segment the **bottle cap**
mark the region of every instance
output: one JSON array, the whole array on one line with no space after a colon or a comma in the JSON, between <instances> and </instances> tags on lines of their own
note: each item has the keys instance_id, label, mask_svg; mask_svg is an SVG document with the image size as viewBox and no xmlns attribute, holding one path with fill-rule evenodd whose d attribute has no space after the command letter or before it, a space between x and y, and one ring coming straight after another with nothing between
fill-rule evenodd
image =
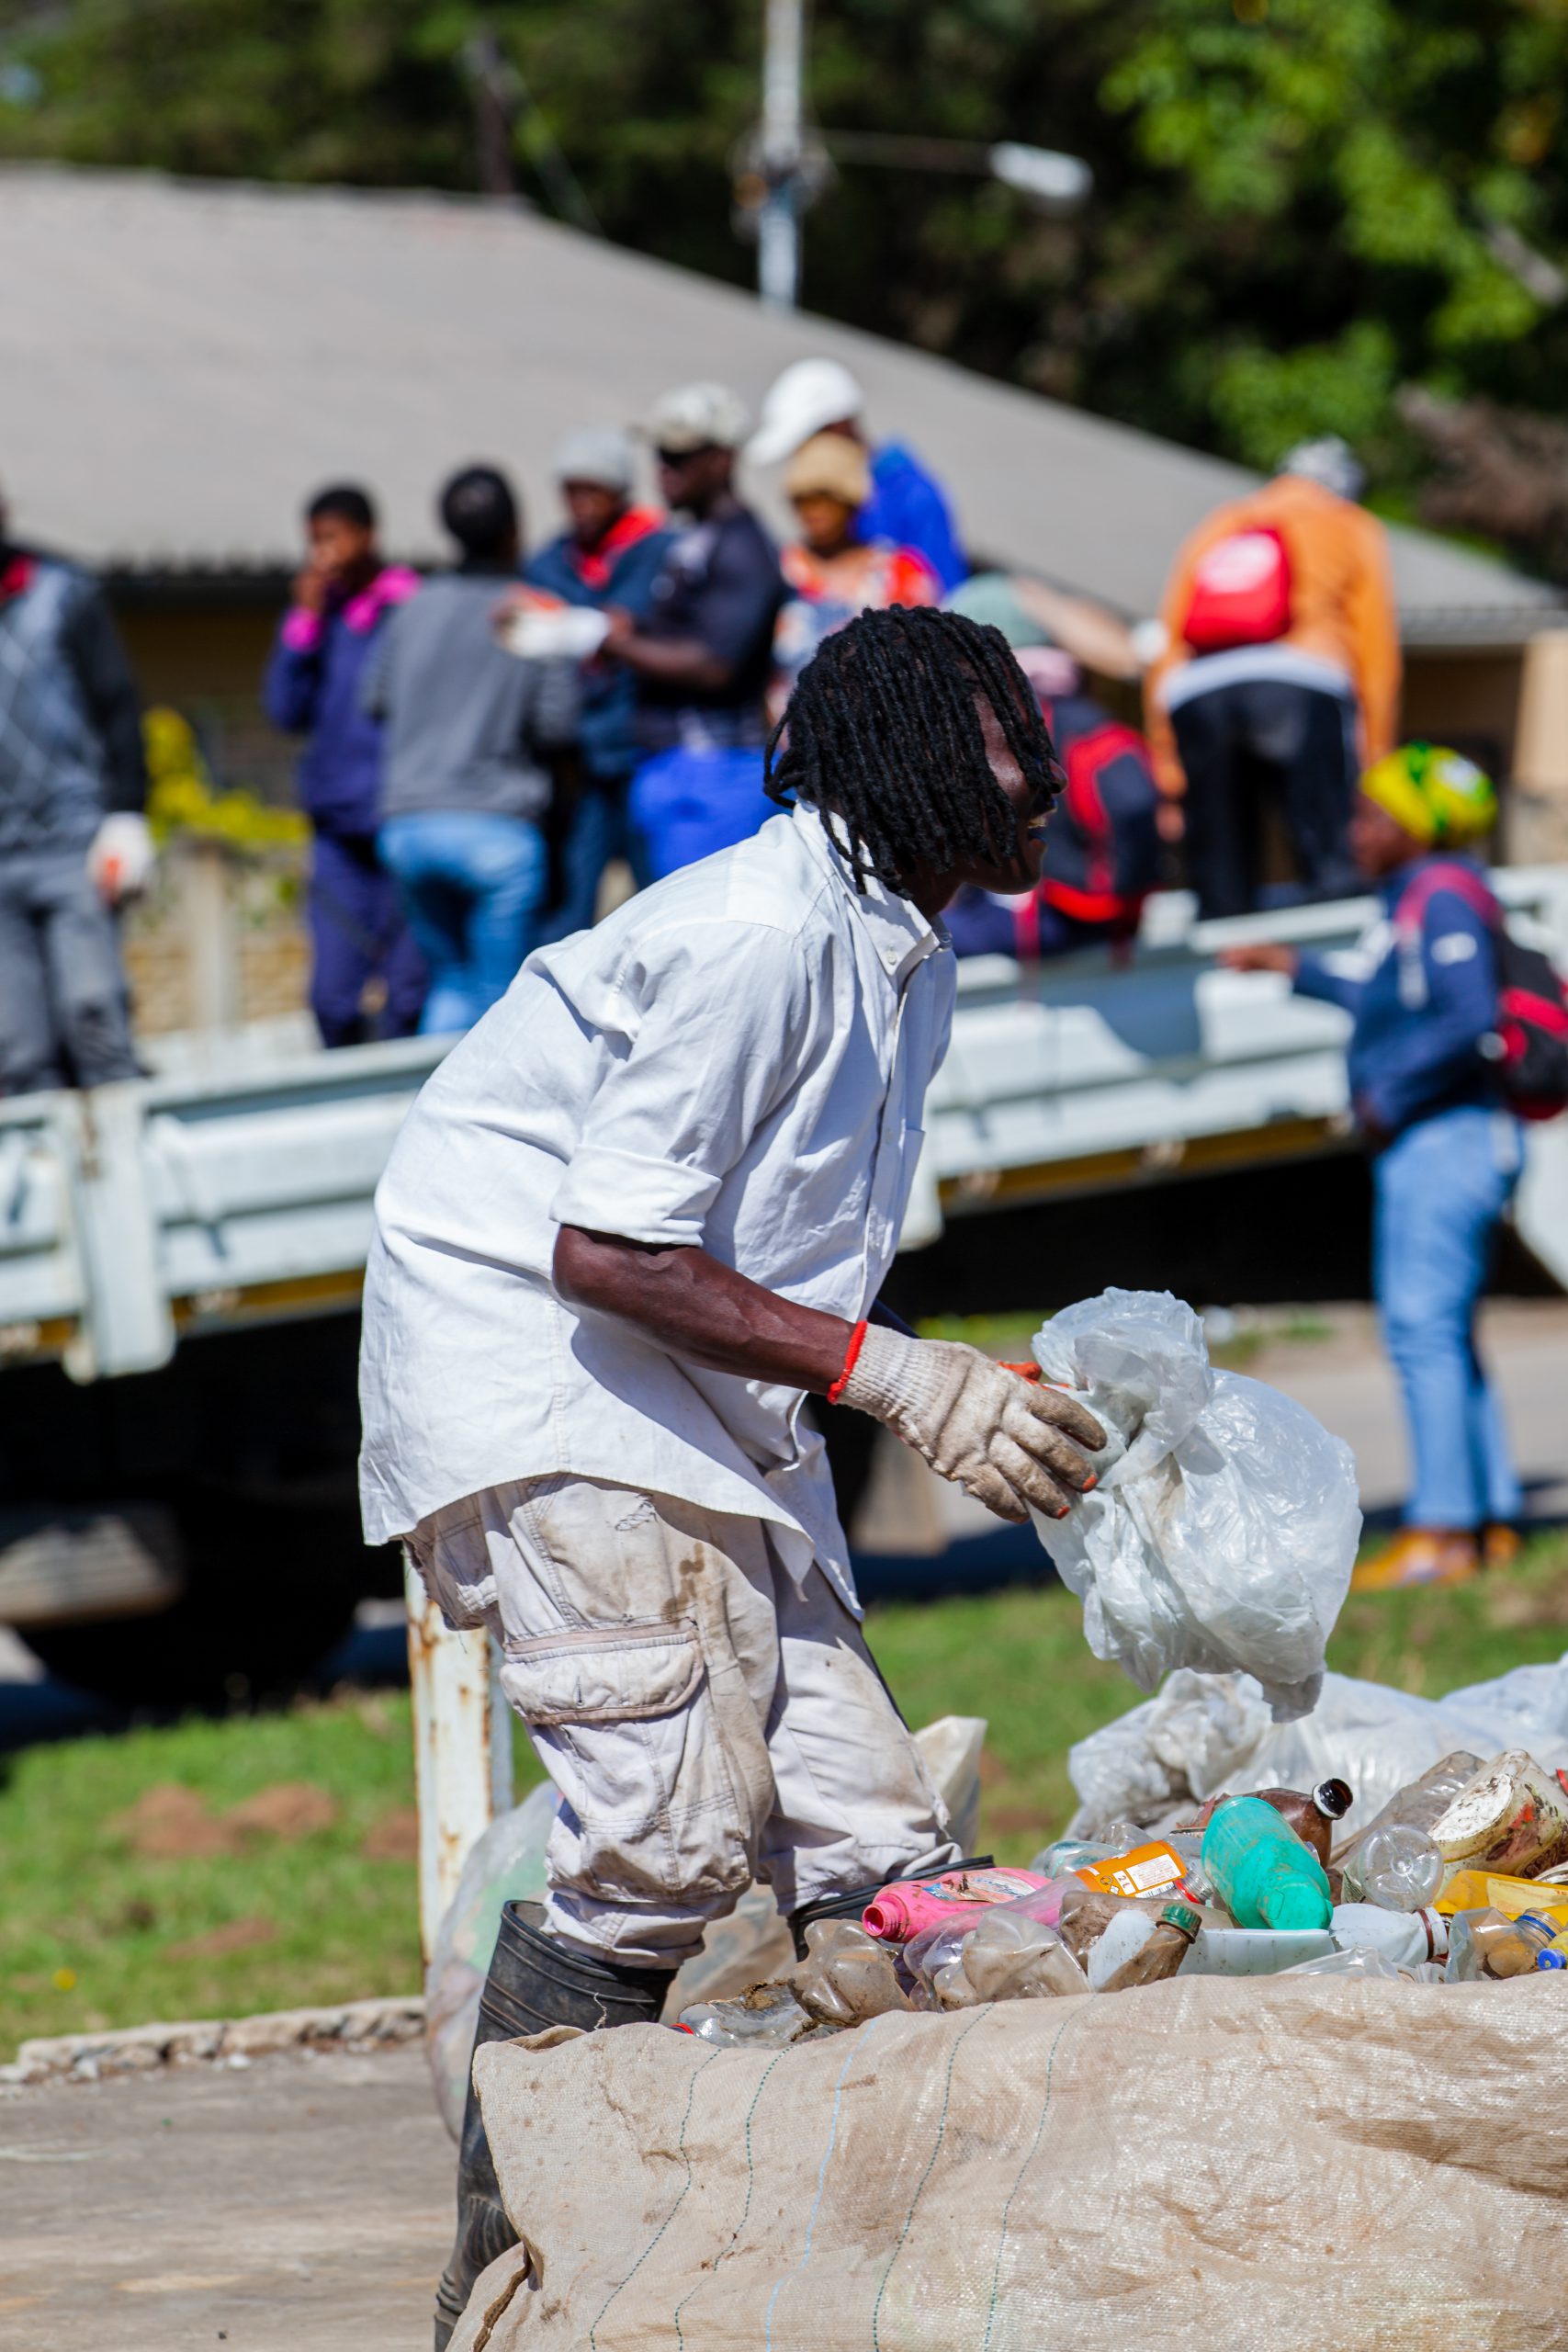
<instances>
[{"instance_id":1,"label":"bottle cap","mask_svg":"<svg viewBox=\"0 0 1568 2352\"><path fill-rule=\"evenodd\" d=\"M1544 1949L1536 1955L1535 1967L1539 1970L1562 1969L1568 1966L1568 1956L1558 1951Z\"/></svg>"},{"instance_id":2,"label":"bottle cap","mask_svg":"<svg viewBox=\"0 0 1568 2352\"><path fill-rule=\"evenodd\" d=\"M1160 1924L1168 1924L1178 1928L1190 1939L1196 1937L1201 1926L1201 1914L1191 1906L1179 1903L1172 1903L1163 1907L1159 1915Z\"/></svg>"},{"instance_id":3,"label":"bottle cap","mask_svg":"<svg viewBox=\"0 0 1568 2352\"><path fill-rule=\"evenodd\" d=\"M1329 1778L1317 1784L1312 1792L1312 1801L1317 1810L1330 1819L1337 1820L1347 1814L1354 1803L1354 1794L1348 1784L1340 1778Z\"/></svg>"}]
</instances>

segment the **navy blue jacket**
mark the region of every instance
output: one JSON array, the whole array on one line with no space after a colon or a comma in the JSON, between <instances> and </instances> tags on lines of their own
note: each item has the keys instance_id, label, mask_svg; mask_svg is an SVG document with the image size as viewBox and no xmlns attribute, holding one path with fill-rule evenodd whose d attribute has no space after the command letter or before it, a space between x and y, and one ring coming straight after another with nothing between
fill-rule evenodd
<instances>
[{"instance_id":1,"label":"navy blue jacket","mask_svg":"<svg viewBox=\"0 0 1568 2352\"><path fill-rule=\"evenodd\" d=\"M1495 1027L1498 983L1495 934L1483 916L1455 890L1438 888L1427 901L1419 926L1396 922L1397 911L1412 884L1429 865L1464 863L1450 854L1416 859L1393 876L1382 889L1382 915L1357 951L1365 971L1355 977L1331 968L1317 956L1303 955L1294 985L1297 993L1338 1004L1352 1015L1354 1025L1347 1054L1350 1091L1359 1113L1392 1136L1441 1111L1462 1105L1497 1106L1503 1096L1480 1042Z\"/></svg>"},{"instance_id":2,"label":"navy blue jacket","mask_svg":"<svg viewBox=\"0 0 1568 2352\"><path fill-rule=\"evenodd\" d=\"M616 528L640 522L645 527L620 548L612 544L586 578L580 550L570 534L564 533L539 548L523 568L525 581L573 605L604 608L614 604L629 611L638 621L647 618L653 587L671 537L666 529L646 527L647 517L634 513ZM634 674L621 664L592 663L585 671L579 741L584 766L596 780L612 783L626 779L647 753L637 734L637 695Z\"/></svg>"},{"instance_id":3,"label":"navy blue jacket","mask_svg":"<svg viewBox=\"0 0 1568 2352\"><path fill-rule=\"evenodd\" d=\"M297 771L300 803L317 830L339 837L369 837L377 831L380 814L382 728L361 706L361 682L368 658L389 613L413 594L420 585L418 575L400 567L387 567L361 594L316 616L296 607L282 621L265 679L262 700L268 718L283 731L309 737Z\"/></svg>"}]
</instances>

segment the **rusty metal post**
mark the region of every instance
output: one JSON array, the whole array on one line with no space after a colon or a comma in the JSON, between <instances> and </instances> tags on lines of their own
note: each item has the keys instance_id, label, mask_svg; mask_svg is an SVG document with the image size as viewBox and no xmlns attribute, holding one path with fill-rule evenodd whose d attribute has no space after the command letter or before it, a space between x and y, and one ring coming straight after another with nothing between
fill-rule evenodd
<instances>
[{"instance_id":1,"label":"rusty metal post","mask_svg":"<svg viewBox=\"0 0 1568 2352\"><path fill-rule=\"evenodd\" d=\"M513 1804L511 1718L499 1681L500 1651L485 1633L448 1630L412 1563L404 1564L419 1830L419 1883L422 1949L427 1965L442 1918L456 1892L465 1860L491 1821Z\"/></svg>"}]
</instances>

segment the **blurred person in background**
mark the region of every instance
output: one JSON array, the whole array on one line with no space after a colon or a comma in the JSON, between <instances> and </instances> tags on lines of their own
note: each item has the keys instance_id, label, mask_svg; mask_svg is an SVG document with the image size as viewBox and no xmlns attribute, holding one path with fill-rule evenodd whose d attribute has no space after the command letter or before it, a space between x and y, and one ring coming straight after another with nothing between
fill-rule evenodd
<instances>
[{"instance_id":1,"label":"blurred person in background","mask_svg":"<svg viewBox=\"0 0 1568 2352\"><path fill-rule=\"evenodd\" d=\"M360 704L364 673L387 621L420 587L417 573L385 562L378 547L376 513L368 494L356 485L333 484L315 494L305 510L308 560L297 577L265 674L262 697L267 717L280 730L308 738L298 768L298 793L313 834L308 910L312 957L310 1001L323 1043L329 1049L416 1032L427 988L425 964L404 915L400 890L378 855L383 729Z\"/></svg>"},{"instance_id":2,"label":"blurred person in background","mask_svg":"<svg viewBox=\"0 0 1568 2352\"><path fill-rule=\"evenodd\" d=\"M774 812L764 792L765 692L770 679L774 626L785 592L774 544L735 490L736 455L746 430L746 412L737 394L721 385L701 382L675 389L659 401L645 428L657 454L661 492L676 523L651 589L646 618L612 606L602 653L625 666L636 682L642 760L631 786L629 808L643 875L652 880L749 837Z\"/></svg>"},{"instance_id":3,"label":"blurred person in background","mask_svg":"<svg viewBox=\"0 0 1568 2352\"><path fill-rule=\"evenodd\" d=\"M1043 612L1113 675L1130 675L1135 658L1124 626L1100 607L1024 579L996 572L976 575L946 599L947 608L1001 630L1036 697L1066 782L1045 836L1043 872L1032 889L1004 896L966 888L943 917L959 957L998 952L1026 960L1044 959L1095 945L1122 945L1136 934L1145 898L1160 883L1164 855L1156 821L1159 799L1143 738L1085 691L1083 666L1038 616Z\"/></svg>"},{"instance_id":4,"label":"blurred person in background","mask_svg":"<svg viewBox=\"0 0 1568 2352\"><path fill-rule=\"evenodd\" d=\"M144 816L147 783L137 689L99 586L74 565L15 542L0 503L0 1096L74 1084L83 1088L138 1076L116 912L150 877L154 856Z\"/></svg>"},{"instance_id":5,"label":"blurred person in background","mask_svg":"<svg viewBox=\"0 0 1568 2352\"><path fill-rule=\"evenodd\" d=\"M863 610L932 605L941 600L941 585L926 560L913 548L865 537L862 520L871 488L870 464L859 442L840 435L825 433L815 436L795 452L784 472L784 487L798 519L801 537L783 549L780 565L790 594L778 616L773 643L775 675L770 696L771 716L779 718L799 673L824 639Z\"/></svg>"},{"instance_id":6,"label":"blurred person in background","mask_svg":"<svg viewBox=\"0 0 1568 2352\"><path fill-rule=\"evenodd\" d=\"M1357 775L1393 746L1401 679L1398 625L1384 526L1358 504L1365 477L1348 447L1334 436L1300 445L1269 484L1212 514L1182 545L1168 582L1161 613L1167 641L1145 678L1145 722L1157 780L1179 814L1169 829L1184 835L1187 873L1204 918L1243 913L1260 903L1266 803L1276 804L1295 853L1300 898L1352 895L1359 886L1348 837Z\"/></svg>"},{"instance_id":7,"label":"blurred person in background","mask_svg":"<svg viewBox=\"0 0 1568 2352\"><path fill-rule=\"evenodd\" d=\"M533 944L547 883L547 855L540 822L552 793L551 758L576 741L581 708L580 665L570 659L520 660L497 644L491 624L500 591L515 578L521 546L521 513L510 483L491 466L471 466L452 476L440 494L439 517L459 551L455 570L431 578L392 615L364 675L363 707L386 724L379 854L397 882L431 977L420 1028L430 1035L466 1030L503 994Z\"/></svg>"},{"instance_id":8,"label":"blurred person in background","mask_svg":"<svg viewBox=\"0 0 1568 2352\"><path fill-rule=\"evenodd\" d=\"M661 511L633 503L637 458L631 437L615 426L585 426L569 435L556 452L554 471L569 517L567 527L531 556L522 570L525 582L569 604L605 610L613 605L637 622L645 620L671 537ZM612 858L633 854L626 808L631 781L641 756L637 731L637 696L633 675L626 666L597 661L585 668L578 748L581 765L575 805L565 821L560 902L540 929L541 939L563 937L592 922L603 869Z\"/></svg>"},{"instance_id":9,"label":"blurred person in background","mask_svg":"<svg viewBox=\"0 0 1568 2352\"><path fill-rule=\"evenodd\" d=\"M1230 970L1281 973L1297 993L1340 1005L1352 1016L1348 1074L1356 1119L1374 1156L1373 1284L1386 1344L1403 1386L1414 1477L1404 1529L1392 1545L1355 1572L1356 1589L1459 1582L1514 1556L1521 1499L1497 1398L1478 1357L1474 1321L1498 1226L1518 1178L1522 1156L1518 1123L1506 1107L1490 1045L1498 1022L1498 910L1467 849L1493 828L1497 806L1490 781L1470 762L1444 748L1412 743L1377 762L1362 778L1350 831L1358 870L1380 890L1382 912L1354 958L1319 956L1272 944L1236 945L1219 957Z\"/></svg>"},{"instance_id":10,"label":"blurred person in background","mask_svg":"<svg viewBox=\"0 0 1568 2352\"><path fill-rule=\"evenodd\" d=\"M750 462L770 466L789 458L818 435L829 432L847 438L866 451L871 486L858 519L862 540L911 548L923 558L946 593L964 580L969 569L958 539L947 494L938 481L905 445L896 442L871 444L864 424L864 395L856 379L840 362L823 358L798 361L784 370L766 393L757 431L746 448Z\"/></svg>"}]
</instances>

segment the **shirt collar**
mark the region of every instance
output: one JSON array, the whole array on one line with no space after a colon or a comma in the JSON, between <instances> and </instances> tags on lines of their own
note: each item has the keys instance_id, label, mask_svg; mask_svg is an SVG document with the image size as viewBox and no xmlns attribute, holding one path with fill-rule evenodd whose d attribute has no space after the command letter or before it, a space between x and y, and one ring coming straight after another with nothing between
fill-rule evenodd
<instances>
[{"instance_id":1,"label":"shirt collar","mask_svg":"<svg viewBox=\"0 0 1568 2352\"><path fill-rule=\"evenodd\" d=\"M912 901L893 891L875 875L866 875L863 894L829 837L829 821L840 841L846 839L840 820L826 818L814 808L796 802L792 808L793 820L815 862L832 875L864 924L874 951L896 988L919 963L950 945L945 927L928 919Z\"/></svg>"}]
</instances>

